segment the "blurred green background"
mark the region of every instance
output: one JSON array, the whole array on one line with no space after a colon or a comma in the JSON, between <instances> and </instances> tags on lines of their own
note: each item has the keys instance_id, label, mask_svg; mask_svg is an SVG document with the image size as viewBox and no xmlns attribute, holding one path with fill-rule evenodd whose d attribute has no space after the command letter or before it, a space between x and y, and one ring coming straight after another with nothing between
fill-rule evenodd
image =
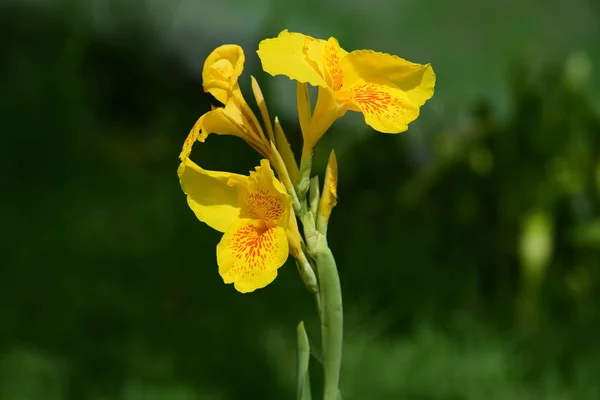
<instances>
[{"instance_id":1,"label":"blurred green background","mask_svg":"<svg viewBox=\"0 0 600 400\"><path fill-rule=\"evenodd\" d=\"M600 399L600 95L600 5L594 0L504 1L442 0L307 0L300 2L265 0L62 1L6 0L0 3L1 143L0 152L2 238L0 273L0 400L99 400L286 399L294 397L295 325L303 319L314 337L316 325L312 301L289 261L273 284L250 295L240 295L218 277L214 249L221 235L194 219L176 177L179 149L195 120L217 102L202 92L201 69L206 55L219 44L236 43L244 47L247 59L242 85L247 92L250 74L258 77L272 114L278 114L297 151L300 143L293 84L285 77L272 78L261 72L255 51L260 40L287 28L323 38L335 36L346 49L368 48L396 54L416 62L431 62L438 77L435 96L422 108L420 119L401 135L383 135L368 129L359 115L347 115L319 142L314 170L322 173L329 147L337 150L340 173L339 202L330 223L330 243L338 260L346 308L346 337L342 387L345 399L469 400ZM205 168L247 173L260 159L241 139L215 135L195 148L193 158ZM319 363L310 364L318 386Z\"/></svg>"}]
</instances>

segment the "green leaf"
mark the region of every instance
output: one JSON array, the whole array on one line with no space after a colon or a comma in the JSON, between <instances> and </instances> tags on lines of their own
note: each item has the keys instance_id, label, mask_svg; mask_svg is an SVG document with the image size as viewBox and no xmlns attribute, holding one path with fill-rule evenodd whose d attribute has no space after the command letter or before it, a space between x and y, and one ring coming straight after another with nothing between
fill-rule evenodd
<instances>
[{"instance_id":1,"label":"green leaf","mask_svg":"<svg viewBox=\"0 0 600 400\"><path fill-rule=\"evenodd\" d=\"M303 321L299 323L297 330L297 400L311 400L311 392L309 374L308 372L310 355L310 347L307 334L305 330Z\"/></svg>"}]
</instances>

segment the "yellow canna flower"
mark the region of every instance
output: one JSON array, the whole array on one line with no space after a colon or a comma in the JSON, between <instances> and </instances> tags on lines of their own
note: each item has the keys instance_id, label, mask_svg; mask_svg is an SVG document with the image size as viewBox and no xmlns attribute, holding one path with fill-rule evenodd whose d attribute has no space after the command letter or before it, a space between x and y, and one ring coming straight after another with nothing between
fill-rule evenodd
<instances>
[{"instance_id":1,"label":"yellow canna flower","mask_svg":"<svg viewBox=\"0 0 600 400\"><path fill-rule=\"evenodd\" d=\"M337 118L341 117L349 110L363 113L366 123L375 130L386 133L399 133L408 130L408 124L418 117L420 108L434 93L435 75L430 64L425 65L413 63L393 55L367 50L359 50L348 52L341 48L337 40L333 37L326 40L318 39L299 33L295 33L284 30L275 38L260 41L258 52L264 70L271 75L284 75L299 82L298 95L298 111L306 148L312 149L318 140ZM314 112L310 116L310 108L306 84L318 87L318 94Z\"/></svg>"},{"instance_id":2,"label":"yellow canna flower","mask_svg":"<svg viewBox=\"0 0 600 400\"><path fill-rule=\"evenodd\" d=\"M204 91L213 95L223 106L214 108L200 117L192 128L180 157L181 160L189 156L189 149L196 140L204 142L207 136L212 133L224 135L234 135L242 138L252 147L263 156L269 158L271 149L269 140L266 139L260 123L244 98L238 83L238 79L242 73L245 59L244 53L241 47L237 45L224 45L215 49L207 58L204 65L202 75ZM262 95L257 83L253 79L253 90L256 95ZM263 98L260 106L261 112L268 117Z\"/></svg>"},{"instance_id":3,"label":"yellow canna flower","mask_svg":"<svg viewBox=\"0 0 600 400\"><path fill-rule=\"evenodd\" d=\"M198 219L224 234L217 248L217 261L220 274L225 283L233 283L236 290L245 294L264 287L273 281L277 275L277 270L285 263L291 250L300 247L297 228L287 229L290 222L291 198L281 183L275 177L268 160L261 160L261 165L247 176L225 172L204 170L185 156L178 169L178 174L182 188L186 194L188 203Z\"/></svg>"}]
</instances>

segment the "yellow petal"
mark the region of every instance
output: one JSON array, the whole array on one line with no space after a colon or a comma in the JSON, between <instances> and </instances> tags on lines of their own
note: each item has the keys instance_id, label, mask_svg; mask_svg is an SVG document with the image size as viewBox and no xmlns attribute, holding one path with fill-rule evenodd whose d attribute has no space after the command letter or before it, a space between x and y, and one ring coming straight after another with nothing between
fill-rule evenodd
<instances>
[{"instance_id":1,"label":"yellow petal","mask_svg":"<svg viewBox=\"0 0 600 400\"><path fill-rule=\"evenodd\" d=\"M329 85L334 90L338 90L342 85L344 77L341 65L341 61L348 53L340 47L339 43L335 38L331 37L324 48L323 57L324 74Z\"/></svg>"},{"instance_id":2,"label":"yellow petal","mask_svg":"<svg viewBox=\"0 0 600 400\"><path fill-rule=\"evenodd\" d=\"M186 157L187 159L191 153L193 145L199 137L199 133L200 127L202 123L203 115L195 124L186 138L180 154L179 159L183 161Z\"/></svg>"},{"instance_id":3,"label":"yellow petal","mask_svg":"<svg viewBox=\"0 0 600 400\"><path fill-rule=\"evenodd\" d=\"M251 75L251 86L255 99L260 111L262 119L266 129L270 141L275 141L273 129L270 119L270 117L262 91L255 78Z\"/></svg>"},{"instance_id":4,"label":"yellow petal","mask_svg":"<svg viewBox=\"0 0 600 400\"><path fill-rule=\"evenodd\" d=\"M224 107L215 108L201 116L193 128L199 133L198 140L204 142L209 134L214 133L222 135L232 135L244 138L249 135L248 130L244 125L244 122L235 108L232 106L226 110Z\"/></svg>"},{"instance_id":5,"label":"yellow petal","mask_svg":"<svg viewBox=\"0 0 600 400\"><path fill-rule=\"evenodd\" d=\"M344 87L354 85L356 81L362 80L369 81L383 79L394 83L396 87L402 90L407 94L408 98L415 106L420 107L433 95L435 83L435 75L430 64L419 64L411 62L394 55L367 50L357 50L350 53L344 57L341 63L344 76Z\"/></svg>"},{"instance_id":6,"label":"yellow petal","mask_svg":"<svg viewBox=\"0 0 600 400\"><path fill-rule=\"evenodd\" d=\"M302 134L306 136L311 129L311 118L312 114L310 97L307 83L298 82L296 92L297 110L299 122ZM319 91L324 88L319 87Z\"/></svg>"},{"instance_id":7,"label":"yellow petal","mask_svg":"<svg viewBox=\"0 0 600 400\"><path fill-rule=\"evenodd\" d=\"M245 58L244 53L241 47L237 45L222 45L214 50L207 58L204 64L202 75L204 91L210 93L224 105L230 97L234 87L237 85L238 78L242 74Z\"/></svg>"},{"instance_id":8,"label":"yellow petal","mask_svg":"<svg viewBox=\"0 0 600 400\"><path fill-rule=\"evenodd\" d=\"M290 212L289 217L287 235L289 246L289 252L294 258L298 258L301 251L302 251L301 244L301 239L295 214Z\"/></svg>"},{"instance_id":9,"label":"yellow petal","mask_svg":"<svg viewBox=\"0 0 600 400\"><path fill-rule=\"evenodd\" d=\"M273 281L277 274L277 269L281 267L288 258L289 250L285 229L279 226L269 227L264 221L249 219L239 219L233 223L225 233L217 247L217 261L219 268L219 272L225 283L233 283L236 290L243 293L251 292L264 287Z\"/></svg>"},{"instance_id":10,"label":"yellow petal","mask_svg":"<svg viewBox=\"0 0 600 400\"><path fill-rule=\"evenodd\" d=\"M243 70L245 58L242 48L237 45L223 45L214 50L206 59L203 70L203 83L204 89L225 105L221 117L225 117L235 124L238 132L224 131L220 129L206 129L206 133L199 138L202 142L209 133L232 134L242 137L256 150L264 156L268 157L268 152L270 148L268 141L264 138L264 134L261 126L253 112L245 100L238 84L238 79ZM262 94L253 79L252 87L255 95L259 94L262 99ZM266 112L266 104L257 97L261 112ZM272 127L267 119L267 131L272 137Z\"/></svg>"},{"instance_id":11,"label":"yellow petal","mask_svg":"<svg viewBox=\"0 0 600 400\"><path fill-rule=\"evenodd\" d=\"M326 227L333 208L337 203L338 198L337 193L338 171L338 167L335 153L332 149L327 165L322 196L319 205L319 223Z\"/></svg>"},{"instance_id":12,"label":"yellow petal","mask_svg":"<svg viewBox=\"0 0 600 400\"><path fill-rule=\"evenodd\" d=\"M290 145L277 117L275 119L275 127L274 129L275 133L276 145L282 158L288 173L292 182L297 182L299 171L298 165Z\"/></svg>"},{"instance_id":13,"label":"yellow petal","mask_svg":"<svg viewBox=\"0 0 600 400\"><path fill-rule=\"evenodd\" d=\"M241 175L225 172L204 170L186 157L181 163L177 171L182 189L187 196L188 204L199 220L221 232L225 232L230 225L240 217L241 211L238 202L240 189L243 188L243 183L248 181L248 177ZM227 183L233 178L239 184L234 186Z\"/></svg>"},{"instance_id":14,"label":"yellow petal","mask_svg":"<svg viewBox=\"0 0 600 400\"><path fill-rule=\"evenodd\" d=\"M259 48L257 52L262 64L264 71L272 75L284 75L293 80L313 85L326 87L327 84L321 72L322 67L320 67L321 59L312 59L309 54L319 54L318 49L322 48L326 45L326 41L318 39L299 33L295 33L284 30L279 34L277 38L265 39L259 43Z\"/></svg>"},{"instance_id":15,"label":"yellow petal","mask_svg":"<svg viewBox=\"0 0 600 400\"><path fill-rule=\"evenodd\" d=\"M366 123L374 129L380 132L387 133L398 133L406 131L409 123L415 120L419 114L419 108L412 103L405 92L396 87L393 83L387 82L372 82L358 81L355 85L338 92L338 96L346 99L355 107L354 110L362 112Z\"/></svg>"},{"instance_id":16,"label":"yellow petal","mask_svg":"<svg viewBox=\"0 0 600 400\"><path fill-rule=\"evenodd\" d=\"M268 156L269 148L264 139L262 133L256 131L255 123L248 120L242 112L236 100L231 97L227 102L225 107L221 107L215 108L205 114L197 121L192 130L199 133L198 140L204 142L207 136L212 133L223 135L232 135L237 136L245 140L248 144L265 157Z\"/></svg>"},{"instance_id":17,"label":"yellow petal","mask_svg":"<svg viewBox=\"0 0 600 400\"><path fill-rule=\"evenodd\" d=\"M303 130L304 148L311 151L318 141L323 135L333 124L336 120L344 115L348 109L346 103L340 102L335 92L327 86L327 88L319 87L314 111L309 125L309 129Z\"/></svg>"},{"instance_id":18,"label":"yellow petal","mask_svg":"<svg viewBox=\"0 0 600 400\"><path fill-rule=\"evenodd\" d=\"M256 172L250 172L247 185L240 190L240 204L243 212L242 217L264 220L270 225L281 224L287 227L287 218L291 205L291 196L286 192L285 188L279 180L275 177L268 160L263 159L260 166L256 168Z\"/></svg>"}]
</instances>

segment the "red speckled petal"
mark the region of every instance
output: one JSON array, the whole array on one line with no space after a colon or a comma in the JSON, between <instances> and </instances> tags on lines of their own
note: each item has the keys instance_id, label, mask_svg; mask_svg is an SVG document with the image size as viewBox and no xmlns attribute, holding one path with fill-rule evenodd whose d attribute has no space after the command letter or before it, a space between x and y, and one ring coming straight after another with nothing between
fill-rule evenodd
<instances>
[{"instance_id":1,"label":"red speckled petal","mask_svg":"<svg viewBox=\"0 0 600 400\"><path fill-rule=\"evenodd\" d=\"M344 80L344 77L341 65L341 61L348 53L340 47L339 43L335 38L331 37L328 40L324 48L323 61L325 76L329 87L335 91L339 90Z\"/></svg>"},{"instance_id":2,"label":"red speckled petal","mask_svg":"<svg viewBox=\"0 0 600 400\"><path fill-rule=\"evenodd\" d=\"M219 268L219 272L225 283L234 283L234 288L243 293L250 292L264 287L273 281L277 275L277 271L285 262L289 254L289 248L285 229L279 226L269 227L264 221L249 219L240 219L233 223L224 235L217 247L217 260Z\"/></svg>"},{"instance_id":3,"label":"red speckled petal","mask_svg":"<svg viewBox=\"0 0 600 400\"><path fill-rule=\"evenodd\" d=\"M339 92L339 95L351 104L351 108L364 114L365 122L374 129L380 132L387 133L398 133L406 131L409 123L415 120L419 114L419 108L412 103L404 91L398 88L392 83L382 83L359 81L356 84Z\"/></svg>"},{"instance_id":4,"label":"red speckled petal","mask_svg":"<svg viewBox=\"0 0 600 400\"><path fill-rule=\"evenodd\" d=\"M291 198L287 193L283 186L275 176L271 168L268 160L263 159L260 166L256 167L256 171L251 171L248 179L248 183L240 193L240 204L244 212L242 216L247 218L263 220L271 225L277 225L281 222L287 221L287 214L291 206Z\"/></svg>"}]
</instances>

